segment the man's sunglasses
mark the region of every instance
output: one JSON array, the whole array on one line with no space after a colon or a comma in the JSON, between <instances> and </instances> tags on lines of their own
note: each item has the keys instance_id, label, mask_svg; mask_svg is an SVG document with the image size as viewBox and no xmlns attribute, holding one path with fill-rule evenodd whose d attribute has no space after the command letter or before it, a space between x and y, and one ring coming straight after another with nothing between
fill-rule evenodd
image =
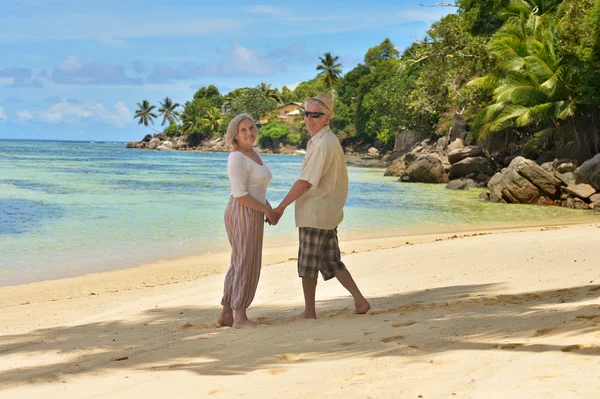
<instances>
[{"instance_id":1,"label":"man's sunglasses","mask_svg":"<svg viewBox=\"0 0 600 399\"><path fill-rule=\"evenodd\" d=\"M317 119L326 114L322 112L316 112L304 111L304 117L308 118L309 117L314 118L312 119Z\"/></svg>"}]
</instances>

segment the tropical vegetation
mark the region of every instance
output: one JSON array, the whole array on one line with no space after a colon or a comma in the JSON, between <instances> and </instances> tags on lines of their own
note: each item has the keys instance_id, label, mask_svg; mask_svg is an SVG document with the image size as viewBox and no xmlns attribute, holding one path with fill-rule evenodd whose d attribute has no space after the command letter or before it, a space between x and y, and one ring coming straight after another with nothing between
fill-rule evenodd
<instances>
[{"instance_id":1,"label":"tropical vegetation","mask_svg":"<svg viewBox=\"0 0 600 399\"><path fill-rule=\"evenodd\" d=\"M376 146L382 150L392 150L397 136L407 131L417 131L436 136L452 134L451 128L459 118L467 128L469 140L481 143L507 157L522 154L534 159L550 154L573 158L585 158L600 151L600 0L457 0L451 5L457 10L431 25L425 37L414 42L401 52L388 37L366 51L363 62L345 72L337 56L328 51L315 61L315 77L292 88L272 88L268 82L260 82L256 87L238 88L222 95L215 86L201 87L183 107L166 97L158 110L167 135L185 135L195 142L223 134L232 117L242 112L250 113L257 121L267 122L261 129L260 145L268 146L283 144L304 145L308 134L300 121L286 123L275 119L277 107L304 99L320 92L328 92L335 100L335 116L330 125L346 146ZM139 104L135 116L139 123L149 127L158 116L151 105L145 100Z\"/></svg>"}]
</instances>

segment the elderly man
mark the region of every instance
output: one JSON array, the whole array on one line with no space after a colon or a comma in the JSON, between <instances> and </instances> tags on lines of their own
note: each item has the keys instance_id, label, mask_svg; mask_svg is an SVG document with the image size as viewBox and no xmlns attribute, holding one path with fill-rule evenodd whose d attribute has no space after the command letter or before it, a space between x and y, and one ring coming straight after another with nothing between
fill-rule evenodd
<instances>
[{"instance_id":1,"label":"elderly man","mask_svg":"<svg viewBox=\"0 0 600 399\"><path fill-rule=\"evenodd\" d=\"M329 127L329 121L334 116L332 99L327 95L322 93L314 97L305 99L304 121L311 136L299 178L279 206L274 210L277 215L277 221L282 216L285 208L295 201L295 219L299 232L298 272L301 277L305 300L305 310L300 316L306 318L316 318L315 299L318 274L320 271L324 280L328 280L334 277L350 292L354 299L354 313L363 314L369 312L370 304L361 293L341 259L336 228L343 219L343 210L348 192L348 177L343 150L338 139Z\"/></svg>"}]
</instances>

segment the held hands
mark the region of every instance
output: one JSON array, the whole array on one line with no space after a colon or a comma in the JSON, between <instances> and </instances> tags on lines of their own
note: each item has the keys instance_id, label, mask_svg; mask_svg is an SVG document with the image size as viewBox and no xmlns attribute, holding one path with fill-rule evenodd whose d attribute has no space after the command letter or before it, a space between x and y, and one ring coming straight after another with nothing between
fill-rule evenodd
<instances>
[{"instance_id":1,"label":"held hands","mask_svg":"<svg viewBox=\"0 0 600 399\"><path fill-rule=\"evenodd\" d=\"M265 216L266 216L265 222L269 223L269 225L277 225L282 215L283 215L284 209L279 206L273 210L269 205L269 209L265 212Z\"/></svg>"}]
</instances>

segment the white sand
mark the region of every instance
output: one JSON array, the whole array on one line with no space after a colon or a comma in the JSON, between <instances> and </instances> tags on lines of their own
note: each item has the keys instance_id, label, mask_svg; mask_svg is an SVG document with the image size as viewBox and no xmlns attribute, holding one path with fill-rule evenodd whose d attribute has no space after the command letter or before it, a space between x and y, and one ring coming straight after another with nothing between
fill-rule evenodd
<instances>
[{"instance_id":1,"label":"white sand","mask_svg":"<svg viewBox=\"0 0 600 399\"><path fill-rule=\"evenodd\" d=\"M350 315L352 301L335 280L317 286L319 320L295 320L293 316L301 311L303 298L294 260L278 263L296 256L294 246L267 250L258 294L248 314L263 324L253 329L238 330L216 326L227 253L182 259L132 269L0 289L0 398L136 398L140 397L235 398L600 398L600 225L585 225L489 232L450 234L341 243L345 262L374 309L367 315Z\"/></svg>"}]
</instances>

